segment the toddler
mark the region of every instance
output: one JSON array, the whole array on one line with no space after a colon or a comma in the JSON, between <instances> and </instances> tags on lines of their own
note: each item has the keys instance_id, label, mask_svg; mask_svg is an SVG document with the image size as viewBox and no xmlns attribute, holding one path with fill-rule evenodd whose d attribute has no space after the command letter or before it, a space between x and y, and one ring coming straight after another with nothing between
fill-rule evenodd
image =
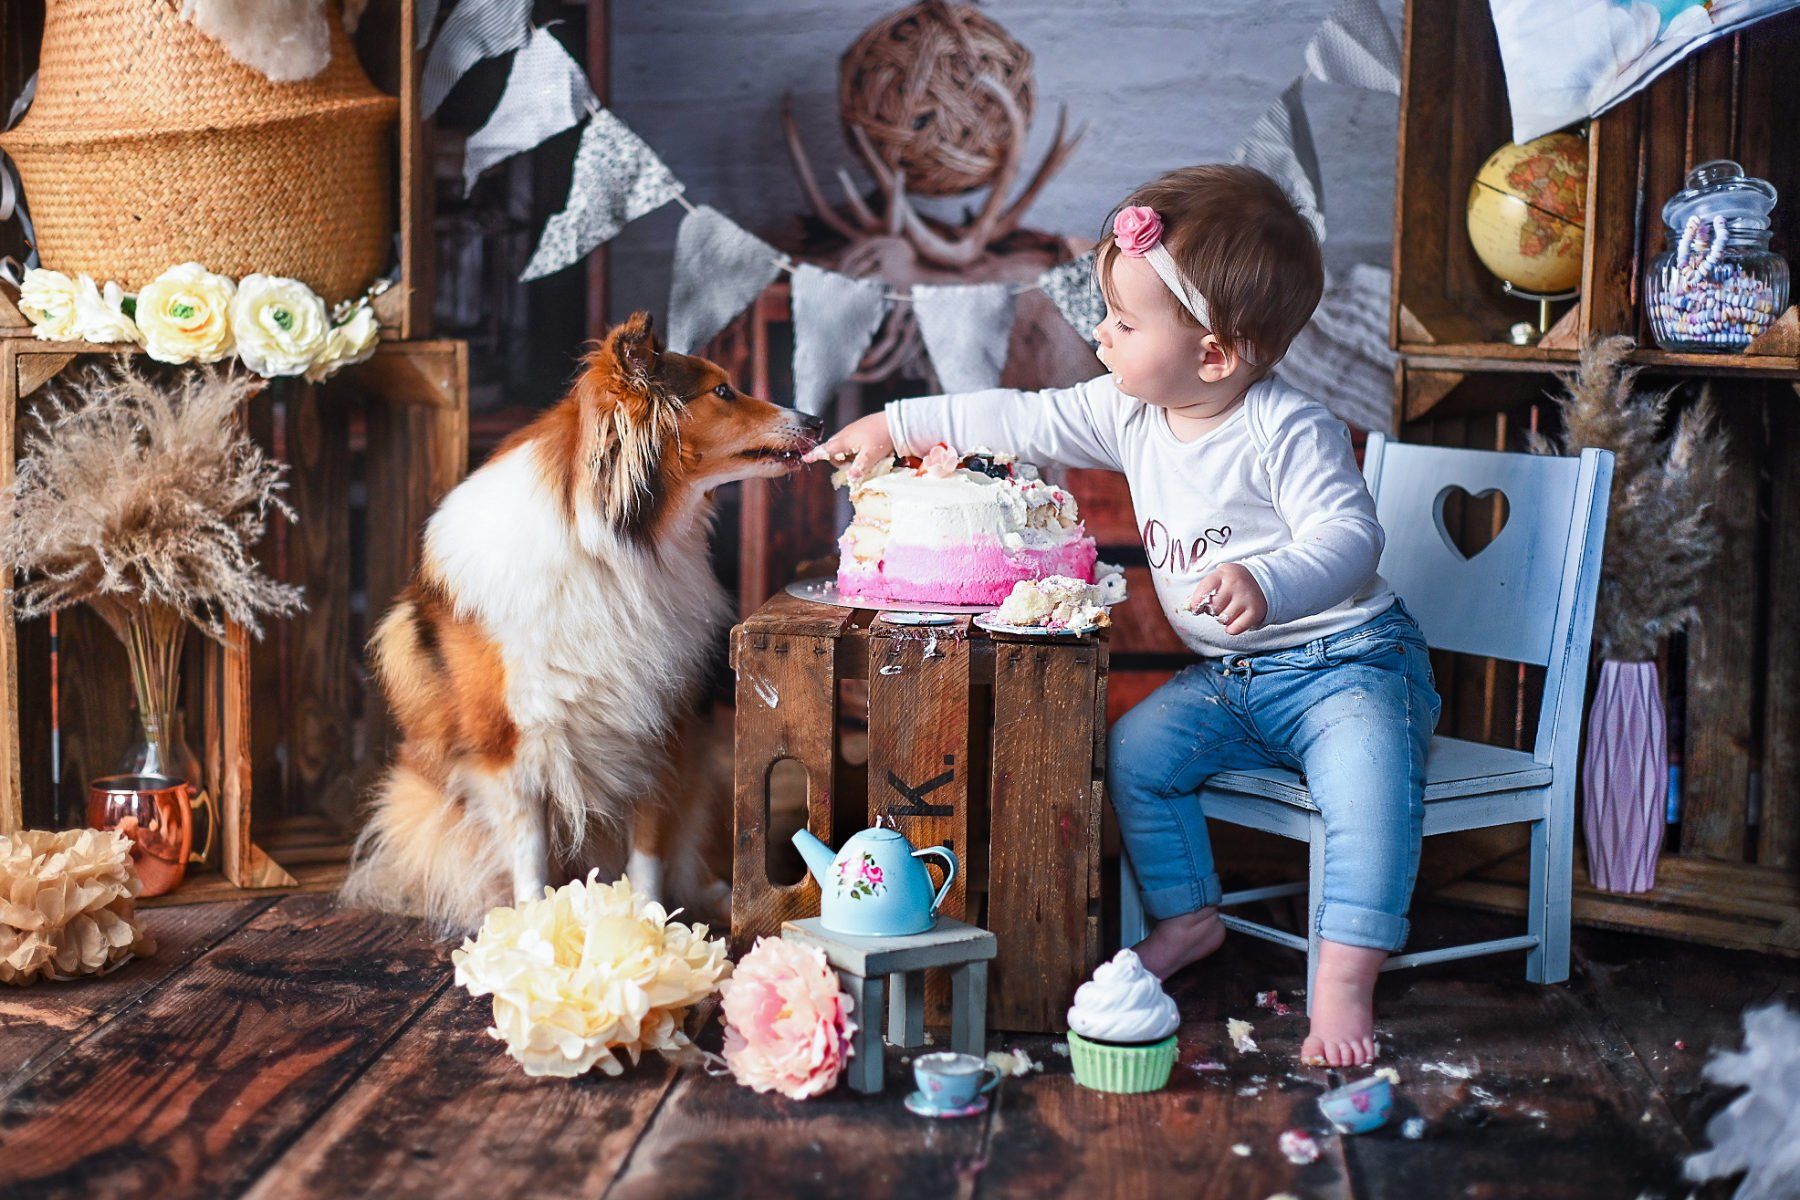
<instances>
[{"instance_id":1,"label":"toddler","mask_svg":"<svg viewBox=\"0 0 1800 1200\"><path fill-rule=\"evenodd\" d=\"M1097 250L1095 267L1108 310L1095 335L1107 374L1071 388L1036 393L1002 389L899 401L846 427L808 456L849 462L852 478L892 452L920 454L937 442L1012 450L1025 459L1125 473L1160 603L1182 640L1201 657L1118 721L1110 735L1108 790L1154 931L1135 949L1147 968L1164 978L1215 951L1226 934L1218 909L1221 889L1196 791L1214 773L1278 765L1302 772L1325 824L1323 903L1317 917L1321 946L1303 1061L1343 1067L1374 1058L1372 993L1381 964L1406 941L1408 907L1421 847L1423 767L1439 706L1421 631L1375 569L1385 540L1343 424L1312 398L1276 380L1270 370L1308 319L1323 289L1320 251L1310 226L1275 182L1249 167L1206 165L1173 171L1129 196Z\"/></svg>"}]
</instances>

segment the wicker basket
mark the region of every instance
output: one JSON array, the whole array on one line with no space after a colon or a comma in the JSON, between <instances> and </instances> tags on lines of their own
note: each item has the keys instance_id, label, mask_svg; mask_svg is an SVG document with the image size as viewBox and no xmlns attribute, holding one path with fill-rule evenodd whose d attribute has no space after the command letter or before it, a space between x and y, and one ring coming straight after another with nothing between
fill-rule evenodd
<instances>
[{"instance_id":1,"label":"wicker basket","mask_svg":"<svg viewBox=\"0 0 1800 1200\"><path fill-rule=\"evenodd\" d=\"M179 16L179 0L48 0L36 96L26 117L0 143L18 165L44 265L71 274L81 271L134 292L170 266L191 260L235 279L257 271L299 278L331 302L357 294L382 272L390 257L390 129L399 103L370 84L334 12L331 18L332 59L313 80L278 85L238 62Z\"/></svg>"}]
</instances>

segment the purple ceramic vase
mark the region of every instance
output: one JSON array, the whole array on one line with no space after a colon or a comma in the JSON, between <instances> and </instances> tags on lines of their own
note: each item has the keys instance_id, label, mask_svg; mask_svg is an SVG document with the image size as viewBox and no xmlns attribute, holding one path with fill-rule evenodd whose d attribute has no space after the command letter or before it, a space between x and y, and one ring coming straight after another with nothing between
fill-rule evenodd
<instances>
[{"instance_id":1,"label":"purple ceramic vase","mask_svg":"<svg viewBox=\"0 0 1800 1200\"><path fill-rule=\"evenodd\" d=\"M1655 662L1602 661L1590 711L1583 765L1584 825L1588 869L1593 885L1602 891L1637 894L1654 888L1657 860L1663 840L1667 774L1666 720Z\"/></svg>"}]
</instances>

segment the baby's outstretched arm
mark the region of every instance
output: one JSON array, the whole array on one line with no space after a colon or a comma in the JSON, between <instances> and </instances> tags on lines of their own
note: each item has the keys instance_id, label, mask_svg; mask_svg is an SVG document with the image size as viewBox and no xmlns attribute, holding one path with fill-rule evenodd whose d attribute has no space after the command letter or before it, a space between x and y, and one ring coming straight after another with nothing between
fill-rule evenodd
<instances>
[{"instance_id":1,"label":"baby's outstretched arm","mask_svg":"<svg viewBox=\"0 0 1800 1200\"><path fill-rule=\"evenodd\" d=\"M867 415L851 423L806 453L802 460L806 462L826 461L834 463L848 463L847 472L851 479L860 479L878 462L892 453L894 446L886 414L879 412Z\"/></svg>"}]
</instances>

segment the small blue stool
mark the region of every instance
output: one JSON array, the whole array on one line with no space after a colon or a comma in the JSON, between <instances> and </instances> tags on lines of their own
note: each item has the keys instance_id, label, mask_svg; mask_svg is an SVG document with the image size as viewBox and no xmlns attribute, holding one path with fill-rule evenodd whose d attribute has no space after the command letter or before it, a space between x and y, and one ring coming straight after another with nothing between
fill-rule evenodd
<instances>
[{"instance_id":1,"label":"small blue stool","mask_svg":"<svg viewBox=\"0 0 1800 1200\"><path fill-rule=\"evenodd\" d=\"M885 1055L879 1015L886 997L888 1042L905 1049L924 1045L925 969L946 967L951 972L952 998L951 1049L960 1052L984 1056L986 1036L987 962L997 954L997 939L992 932L940 915L933 930L915 935L876 937L839 934L822 928L819 917L783 922L782 938L820 949L852 998L856 1030L846 1078L854 1091L877 1094L883 1089Z\"/></svg>"}]
</instances>

